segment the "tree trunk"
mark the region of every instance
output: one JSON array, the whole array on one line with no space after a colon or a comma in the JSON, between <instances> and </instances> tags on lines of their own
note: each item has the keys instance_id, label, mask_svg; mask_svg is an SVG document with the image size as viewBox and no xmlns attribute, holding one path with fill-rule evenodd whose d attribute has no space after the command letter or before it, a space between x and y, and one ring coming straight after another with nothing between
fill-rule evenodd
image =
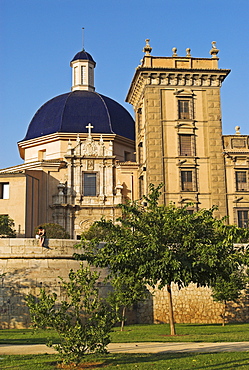
<instances>
[{"instance_id":1,"label":"tree trunk","mask_svg":"<svg viewBox=\"0 0 249 370\"><path fill-rule=\"evenodd\" d=\"M224 301L224 305L223 316L222 314L223 321L222 326L225 326L226 322L226 318L227 304L226 300Z\"/></svg>"},{"instance_id":2,"label":"tree trunk","mask_svg":"<svg viewBox=\"0 0 249 370\"><path fill-rule=\"evenodd\" d=\"M169 315L170 331L170 335L176 335L174 319L173 309L172 294L171 288L171 284L168 284L167 287L167 292L169 307Z\"/></svg>"},{"instance_id":3,"label":"tree trunk","mask_svg":"<svg viewBox=\"0 0 249 370\"><path fill-rule=\"evenodd\" d=\"M122 311L122 315L121 328L120 330L123 331L124 326L125 318L126 307L124 306Z\"/></svg>"}]
</instances>

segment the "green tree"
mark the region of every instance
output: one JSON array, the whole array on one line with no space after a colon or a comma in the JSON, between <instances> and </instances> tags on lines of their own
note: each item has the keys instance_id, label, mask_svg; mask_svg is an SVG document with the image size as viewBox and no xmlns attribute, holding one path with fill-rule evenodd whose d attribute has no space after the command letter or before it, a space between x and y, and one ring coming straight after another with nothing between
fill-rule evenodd
<instances>
[{"instance_id":1,"label":"green tree","mask_svg":"<svg viewBox=\"0 0 249 370\"><path fill-rule=\"evenodd\" d=\"M122 210L122 217L118 218L116 223L103 219L97 222L98 227L105 230L105 243L100 246L98 237L92 239L90 243L82 242L87 251L82 255L76 255L77 258L86 259L95 266L110 268L112 276L116 277L120 276L124 279L133 276L134 281L140 281L153 287L157 286L161 288L166 287L168 295L171 335L175 333L171 286L174 282L180 287L188 286L191 282L203 285L213 286L220 275L224 280L239 268L239 254L232 244L245 236L246 230L239 230L234 226L226 226L223 220L219 220L214 217L215 206L210 210L204 209L192 214L188 212L187 207L176 208L173 204L169 206L159 205L158 201L160 194L160 186L156 188L151 184L148 197L144 197L147 207L139 202L129 202L119 206Z\"/></svg>"},{"instance_id":2,"label":"green tree","mask_svg":"<svg viewBox=\"0 0 249 370\"><path fill-rule=\"evenodd\" d=\"M91 240L95 238L96 238L99 240L105 240L106 236L107 230L106 230L101 227L96 223L94 223L89 227L90 228L81 234L81 239L86 241Z\"/></svg>"},{"instance_id":3,"label":"green tree","mask_svg":"<svg viewBox=\"0 0 249 370\"><path fill-rule=\"evenodd\" d=\"M123 331L124 326L126 318L127 309L131 307L135 304L143 300L147 296L148 292L143 282L139 280L135 280L133 275L129 276L115 275L111 274L106 278L105 282L110 283L113 289L109 295L108 300L117 313L117 317L118 317L121 323L121 331ZM101 241L106 239L108 231L107 229L100 227L98 223L93 223L87 231L83 232L81 236L83 243L87 243L88 240L96 239Z\"/></svg>"},{"instance_id":4,"label":"green tree","mask_svg":"<svg viewBox=\"0 0 249 370\"><path fill-rule=\"evenodd\" d=\"M230 301L236 302L242 295L242 291L245 287L248 281L248 278L243 268L234 272L228 277L227 276L225 281L223 277L218 277L212 289L212 295L215 300L223 303L224 310L222 316L223 321L222 325L224 326L226 322L227 304Z\"/></svg>"},{"instance_id":5,"label":"green tree","mask_svg":"<svg viewBox=\"0 0 249 370\"><path fill-rule=\"evenodd\" d=\"M110 282L113 288L113 292L109 295L108 300L110 302L111 306L115 308L115 309L118 314L121 309L121 314L116 316L120 316L121 326L121 331L123 331L124 326L126 318L126 313L127 309L131 307L135 304L145 299L148 293L148 292L143 282L139 280L134 280L134 275L128 276L124 276L120 275L110 279Z\"/></svg>"},{"instance_id":6,"label":"green tree","mask_svg":"<svg viewBox=\"0 0 249 370\"><path fill-rule=\"evenodd\" d=\"M97 281L100 275L95 271L91 272L90 268L84 268L82 264L80 268L76 271L70 270L68 281L61 279L63 289L65 293L66 299L61 301L57 301L57 295L54 293L49 294L42 287L38 299L32 295L26 296L26 302L29 308L32 322L35 328L51 328L57 331L60 339L60 343L53 346L61 355L64 362L67 363L71 362L78 363L86 353L92 352L105 353L107 344L110 342L109 334L115 322L116 318L115 314L100 296L97 286ZM46 344L51 346L51 343Z\"/></svg>"},{"instance_id":7,"label":"green tree","mask_svg":"<svg viewBox=\"0 0 249 370\"><path fill-rule=\"evenodd\" d=\"M38 225L35 229L35 234L37 234L39 227L41 227L45 229L46 233L46 237L50 239L70 239L70 235L69 234L61 225L53 223L45 223Z\"/></svg>"},{"instance_id":8,"label":"green tree","mask_svg":"<svg viewBox=\"0 0 249 370\"><path fill-rule=\"evenodd\" d=\"M0 237L7 237L12 238L16 237L16 232L14 229L14 225L15 225L13 220L7 215L0 215Z\"/></svg>"}]
</instances>

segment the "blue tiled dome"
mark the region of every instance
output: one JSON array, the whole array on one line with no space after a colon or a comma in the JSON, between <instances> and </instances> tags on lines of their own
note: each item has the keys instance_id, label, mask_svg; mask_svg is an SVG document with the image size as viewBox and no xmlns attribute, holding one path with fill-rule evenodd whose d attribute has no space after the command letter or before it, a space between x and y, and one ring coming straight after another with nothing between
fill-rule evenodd
<instances>
[{"instance_id":1,"label":"blue tiled dome","mask_svg":"<svg viewBox=\"0 0 249 370\"><path fill-rule=\"evenodd\" d=\"M30 123L25 137L22 141L28 140L58 132L69 133L87 133L86 125L90 123L93 125L92 133L115 134L134 140L134 120L125 108L115 101L107 97L94 92L77 90L72 92L60 95L46 102L36 113Z\"/></svg>"},{"instance_id":2,"label":"blue tiled dome","mask_svg":"<svg viewBox=\"0 0 249 370\"><path fill-rule=\"evenodd\" d=\"M92 62L96 65L96 63L93 59L91 55L84 50L83 50L79 52L78 52L71 61L72 62L76 60L88 60Z\"/></svg>"}]
</instances>

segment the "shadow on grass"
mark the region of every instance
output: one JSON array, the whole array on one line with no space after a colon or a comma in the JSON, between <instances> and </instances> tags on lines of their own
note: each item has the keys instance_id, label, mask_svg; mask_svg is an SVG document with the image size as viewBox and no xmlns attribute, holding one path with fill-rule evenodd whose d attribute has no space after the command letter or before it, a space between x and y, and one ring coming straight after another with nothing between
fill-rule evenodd
<instances>
[{"instance_id":1,"label":"shadow on grass","mask_svg":"<svg viewBox=\"0 0 249 370\"><path fill-rule=\"evenodd\" d=\"M89 369L127 369L134 369L138 368L142 370L152 369L164 370L169 368L172 370L187 370L191 369L202 370L214 370L219 369L223 370L242 369L249 369L248 353L232 353L203 353L199 354L193 353L180 353L138 354L117 354L95 355L87 355L78 366L61 366L61 362L58 355L50 355L46 354L40 355L29 355L1 356L0 365L0 369L12 369L33 370L38 369L49 370L62 369L67 370L72 369L76 370Z\"/></svg>"},{"instance_id":2,"label":"shadow on grass","mask_svg":"<svg viewBox=\"0 0 249 370\"><path fill-rule=\"evenodd\" d=\"M103 362L101 367L115 368L119 367L120 369L129 368L124 366L130 365L129 369L135 369L135 365L140 364L143 370L150 368L157 369L167 369L169 365L171 369L184 369L188 370L193 368L199 370L205 370L221 369L225 370L243 367L245 369L249 369L249 361L248 353L244 352L239 354L238 359L235 353L223 353L222 355L217 353L202 353L198 354L194 353L175 353L141 354L124 354L106 355L101 358ZM99 361L101 357L97 357ZM90 358L85 361L90 361Z\"/></svg>"},{"instance_id":3,"label":"shadow on grass","mask_svg":"<svg viewBox=\"0 0 249 370\"><path fill-rule=\"evenodd\" d=\"M55 344L59 343L58 335L57 337L52 331L46 330L46 334L44 331L35 330L31 329L2 329L4 330L0 330L0 344L20 345L31 344L45 344L50 340Z\"/></svg>"}]
</instances>

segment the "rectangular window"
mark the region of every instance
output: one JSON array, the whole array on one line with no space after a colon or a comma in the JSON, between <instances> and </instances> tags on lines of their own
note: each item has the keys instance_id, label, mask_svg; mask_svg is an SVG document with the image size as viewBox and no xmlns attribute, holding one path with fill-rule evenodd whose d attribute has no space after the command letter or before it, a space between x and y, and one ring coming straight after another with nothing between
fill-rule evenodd
<instances>
[{"instance_id":1,"label":"rectangular window","mask_svg":"<svg viewBox=\"0 0 249 370\"><path fill-rule=\"evenodd\" d=\"M76 67L78 66L74 67L74 85L78 84L77 83L77 75L78 67Z\"/></svg>"},{"instance_id":2,"label":"rectangular window","mask_svg":"<svg viewBox=\"0 0 249 370\"><path fill-rule=\"evenodd\" d=\"M0 199L9 199L9 183L0 183Z\"/></svg>"},{"instance_id":3,"label":"rectangular window","mask_svg":"<svg viewBox=\"0 0 249 370\"><path fill-rule=\"evenodd\" d=\"M142 127L142 110L140 107L137 112L137 125L139 131Z\"/></svg>"},{"instance_id":4,"label":"rectangular window","mask_svg":"<svg viewBox=\"0 0 249 370\"><path fill-rule=\"evenodd\" d=\"M193 191L193 175L192 171L181 171L181 185L182 191Z\"/></svg>"},{"instance_id":5,"label":"rectangular window","mask_svg":"<svg viewBox=\"0 0 249 370\"><path fill-rule=\"evenodd\" d=\"M179 100L178 103L178 113L179 119L190 119L190 101L188 100Z\"/></svg>"},{"instance_id":6,"label":"rectangular window","mask_svg":"<svg viewBox=\"0 0 249 370\"><path fill-rule=\"evenodd\" d=\"M87 84L86 83L86 68L85 66L81 66L81 85Z\"/></svg>"},{"instance_id":7,"label":"rectangular window","mask_svg":"<svg viewBox=\"0 0 249 370\"><path fill-rule=\"evenodd\" d=\"M235 172L236 180L236 191L247 191L247 175L246 171L237 171Z\"/></svg>"},{"instance_id":8,"label":"rectangular window","mask_svg":"<svg viewBox=\"0 0 249 370\"><path fill-rule=\"evenodd\" d=\"M140 176L139 179L139 197L142 198L144 194L144 180L143 176Z\"/></svg>"},{"instance_id":9,"label":"rectangular window","mask_svg":"<svg viewBox=\"0 0 249 370\"><path fill-rule=\"evenodd\" d=\"M180 152L180 156L191 156L193 155L192 146L192 135L179 135Z\"/></svg>"},{"instance_id":10,"label":"rectangular window","mask_svg":"<svg viewBox=\"0 0 249 370\"><path fill-rule=\"evenodd\" d=\"M143 142L140 142L138 145L138 160L140 164L142 164L144 160L143 159Z\"/></svg>"},{"instance_id":11,"label":"rectangular window","mask_svg":"<svg viewBox=\"0 0 249 370\"><path fill-rule=\"evenodd\" d=\"M94 77L93 68L89 66L89 84L90 86L94 86Z\"/></svg>"},{"instance_id":12,"label":"rectangular window","mask_svg":"<svg viewBox=\"0 0 249 370\"><path fill-rule=\"evenodd\" d=\"M89 173L85 172L83 175L83 195L86 196L96 196L97 194L97 174L95 173Z\"/></svg>"},{"instance_id":13,"label":"rectangular window","mask_svg":"<svg viewBox=\"0 0 249 370\"><path fill-rule=\"evenodd\" d=\"M238 226L242 228L247 228L248 226L248 210L239 210L241 211L237 211L238 219Z\"/></svg>"}]
</instances>

